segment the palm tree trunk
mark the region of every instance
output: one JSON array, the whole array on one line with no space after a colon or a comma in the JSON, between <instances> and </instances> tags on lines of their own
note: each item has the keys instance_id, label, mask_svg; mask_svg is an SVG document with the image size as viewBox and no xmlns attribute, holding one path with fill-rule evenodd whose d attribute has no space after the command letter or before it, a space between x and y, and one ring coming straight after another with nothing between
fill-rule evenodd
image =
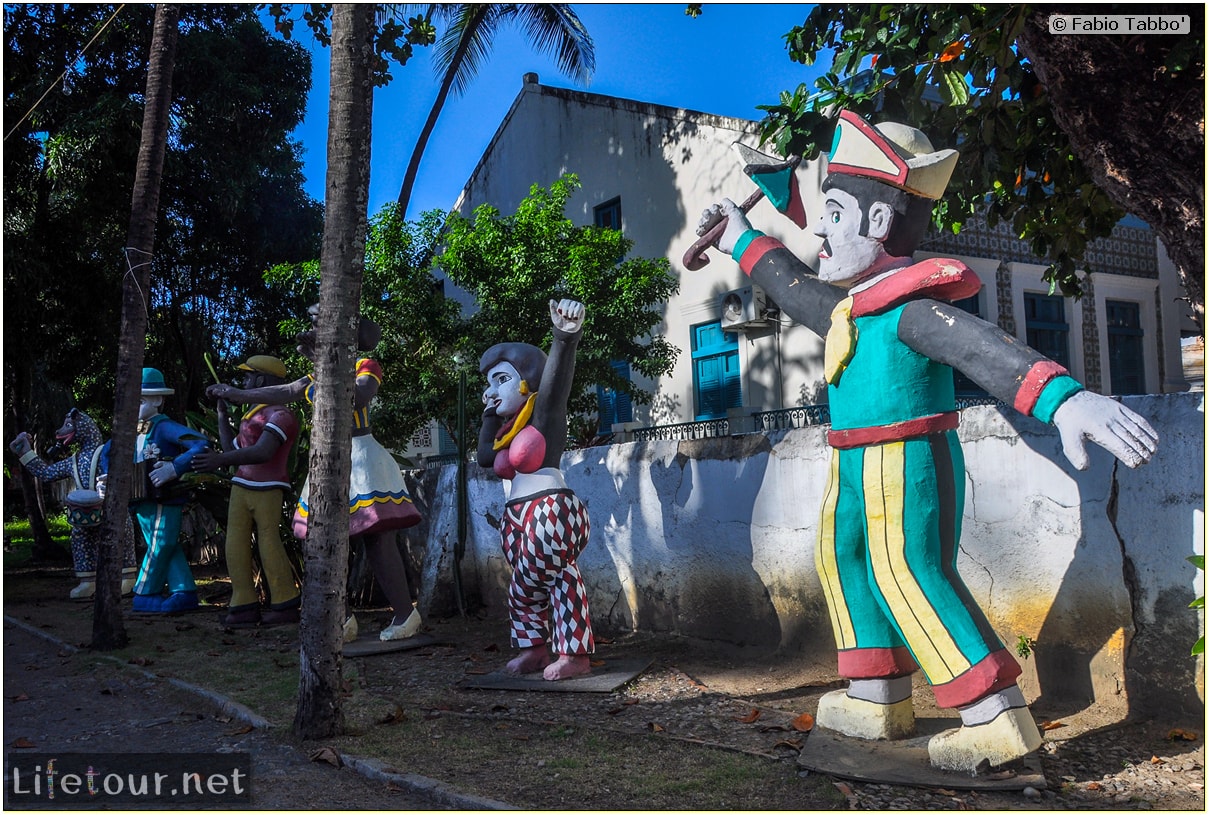
<instances>
[{"instance_id":1,"label":"palm tree trunk","mask_svg":"<svg viewBox=\"0 0 1209 815\"><path fill-rule=\"evenodd\" d=\"M338 4L333 8L325 202L326 217L321 255L321 284L315 360L316 387L310 465L310 504L300 636L300 687L293 732L303 739L327 738L344 732L345 719L342 707L342 625L345 618L349 538L348 492L351 467L351 443L356 333L365 249L372 112L372 67L375 8L374 4Z\"/></svg>"},{"instance_id":2,"label":"palm tree trunk","mask_svg":"<svg viewBox=\"0 0 1209 815\"><path fill-rule=\"evenodd\" d=\"M401 217L405 218L423 154L466 53L476 36L487 10L485 6L477 10L466 26L457 49L443 77L439 91L415 145L404 178L398 200Z\"/></svg>"},{"instance_id":3,"label":"palm tree trunk","mask_svg":"<svg viewBox=\"0 0 1209 815\"><path fill-rule=\"evenodd\" d=\"M123 279L123 303L116 382L114 422L105 508L105 533L98 552L97 575L91 647L101 650L122 648L129 642L120 614L121 545L132 486L135 437L148 317L151 265L161 179L166 149L180 6L160 3L156 8L149 60L140 148L137 161L126 250L127 273Z\"/></svg>"}]
</instances>

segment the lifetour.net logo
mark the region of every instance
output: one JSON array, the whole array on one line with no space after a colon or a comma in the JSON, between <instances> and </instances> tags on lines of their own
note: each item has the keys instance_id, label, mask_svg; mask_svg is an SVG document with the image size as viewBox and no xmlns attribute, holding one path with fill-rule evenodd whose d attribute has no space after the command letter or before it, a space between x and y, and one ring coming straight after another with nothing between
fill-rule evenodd
<instances>
[{"instance_id":1,"label":"lifetour.net logo","mask_svg":"<svg viewBox=\"0 0 1209 815\"><path fill-rule=\"evenodd\" d=\"M5 809L21 804L38 804L40 808L109 807L121 803L160 803L173 806L249 802L251 757L246 753L147 754L129 753L11 754L5 760Z\"/></svg>"}]
</instances>

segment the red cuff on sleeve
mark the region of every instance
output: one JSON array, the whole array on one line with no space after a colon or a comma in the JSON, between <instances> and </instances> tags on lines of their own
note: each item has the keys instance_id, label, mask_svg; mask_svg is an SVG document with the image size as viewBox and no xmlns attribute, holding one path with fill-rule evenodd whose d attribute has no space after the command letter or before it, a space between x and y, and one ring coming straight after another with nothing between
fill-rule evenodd
<instances>
[{"instance_id":1,"label":"red cuff on sleeve","mask_svg":"<svg viewBox=\"0 0 1209 815\"><path fill-rule=\"evenodd\" d=\"M757 262L769 252L775 249L784 248L783 244L774 238L762 235L751 241L739 259L739 266L745 274L750 276L752 269Z\"/></svg>"},{"instance_id":2,"label":"red cuff on sleeve","mask_svg":"<svg viewBox=\"0 0 1209 815\"><path fill-rule=\"evenodd\" d=\"M1016 394L1013 406L1017 411L1030 416L1047 383L1059 376L1069 375L1069 371L1058 363L1046 358L1035 363L1025 376Z\"/></svg>"}]
</instances>

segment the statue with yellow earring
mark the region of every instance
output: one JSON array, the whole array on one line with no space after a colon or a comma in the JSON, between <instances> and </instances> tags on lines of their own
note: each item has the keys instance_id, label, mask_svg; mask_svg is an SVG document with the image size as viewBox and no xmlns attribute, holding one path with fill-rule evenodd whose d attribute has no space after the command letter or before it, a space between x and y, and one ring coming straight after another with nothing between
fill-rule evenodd
<instances>
[{"instance_id":1,"label":"statue with yellow earring","mask_svg":"<svg viewBox=\"0 0 1209 815\"><path fill-rule=\"evenodd\" d=\"M567 403L573 382L576 350L581 337L585 311L582 303L565 299L548 303L554 335L549 356L534 345L511 342L494 345L481 356L479 368L487 380L477 458L480 465L492 469L504 482L506 505L501 524L501 543L512 574L508 596L512 643L521 654L507 663L505 671L516 676L541 671L544 679L555 681L588 674L595 647L586 590L575 560L589 540L590 525L586 507L566 483L559 465L567 442Z\"/></svg>"}]
</instances>

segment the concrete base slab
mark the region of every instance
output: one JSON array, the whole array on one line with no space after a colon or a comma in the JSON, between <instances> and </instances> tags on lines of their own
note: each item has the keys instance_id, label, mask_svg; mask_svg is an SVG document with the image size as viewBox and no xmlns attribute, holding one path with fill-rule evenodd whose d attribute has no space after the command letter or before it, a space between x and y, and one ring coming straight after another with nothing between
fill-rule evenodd
<instances>
[{"instance_id":1,"label":"concrete base slab","mask_svg":"<svg viewBox=\"0 0 1209 815\"><path fill-rule=\"evenodd\" d=\"M482 675L471 675L459 683L458 687L497 690L514 690L523 691L609 693L635 678L650 666L653 660L641 658L626 660L603 659L604 665L593 665L592 670L588 675L555 681L544 680L540 671L519 676L509 675L500 670Z\"/></svg>"},{"instance_id":2,"label":"concrete base slab","mask_svg":"<svg viewBox=\"0 0 1209 815\"><path fill-rule=\"evenodd\" d=\"M342 655L346 657L362 657L411 650L435 644L438 640L430 635L421 633L405 639L384 641L380 640L377 633L371 635L363 636L352 642L343 644Z\"/></svg>"},{"instance_id":3,"label":"concrete base slab","mask_svg":"<svg viewBox=\"0 0 1209 815\"><path fill-rule=\"evenodd\" d=\"M976 775L941 770L931 766L927 748L929 737L959 725L961 721L953 718L917 718L916 735L910 738L892 741L856 739L817 726L810 734L798 758L799 766L816 772L856 781L923 787L970 790L1015 790L1030 787L1039 790L1047 787L1039 756L1034 752L1004 767Z\"/></svg>"}]
</instances>

